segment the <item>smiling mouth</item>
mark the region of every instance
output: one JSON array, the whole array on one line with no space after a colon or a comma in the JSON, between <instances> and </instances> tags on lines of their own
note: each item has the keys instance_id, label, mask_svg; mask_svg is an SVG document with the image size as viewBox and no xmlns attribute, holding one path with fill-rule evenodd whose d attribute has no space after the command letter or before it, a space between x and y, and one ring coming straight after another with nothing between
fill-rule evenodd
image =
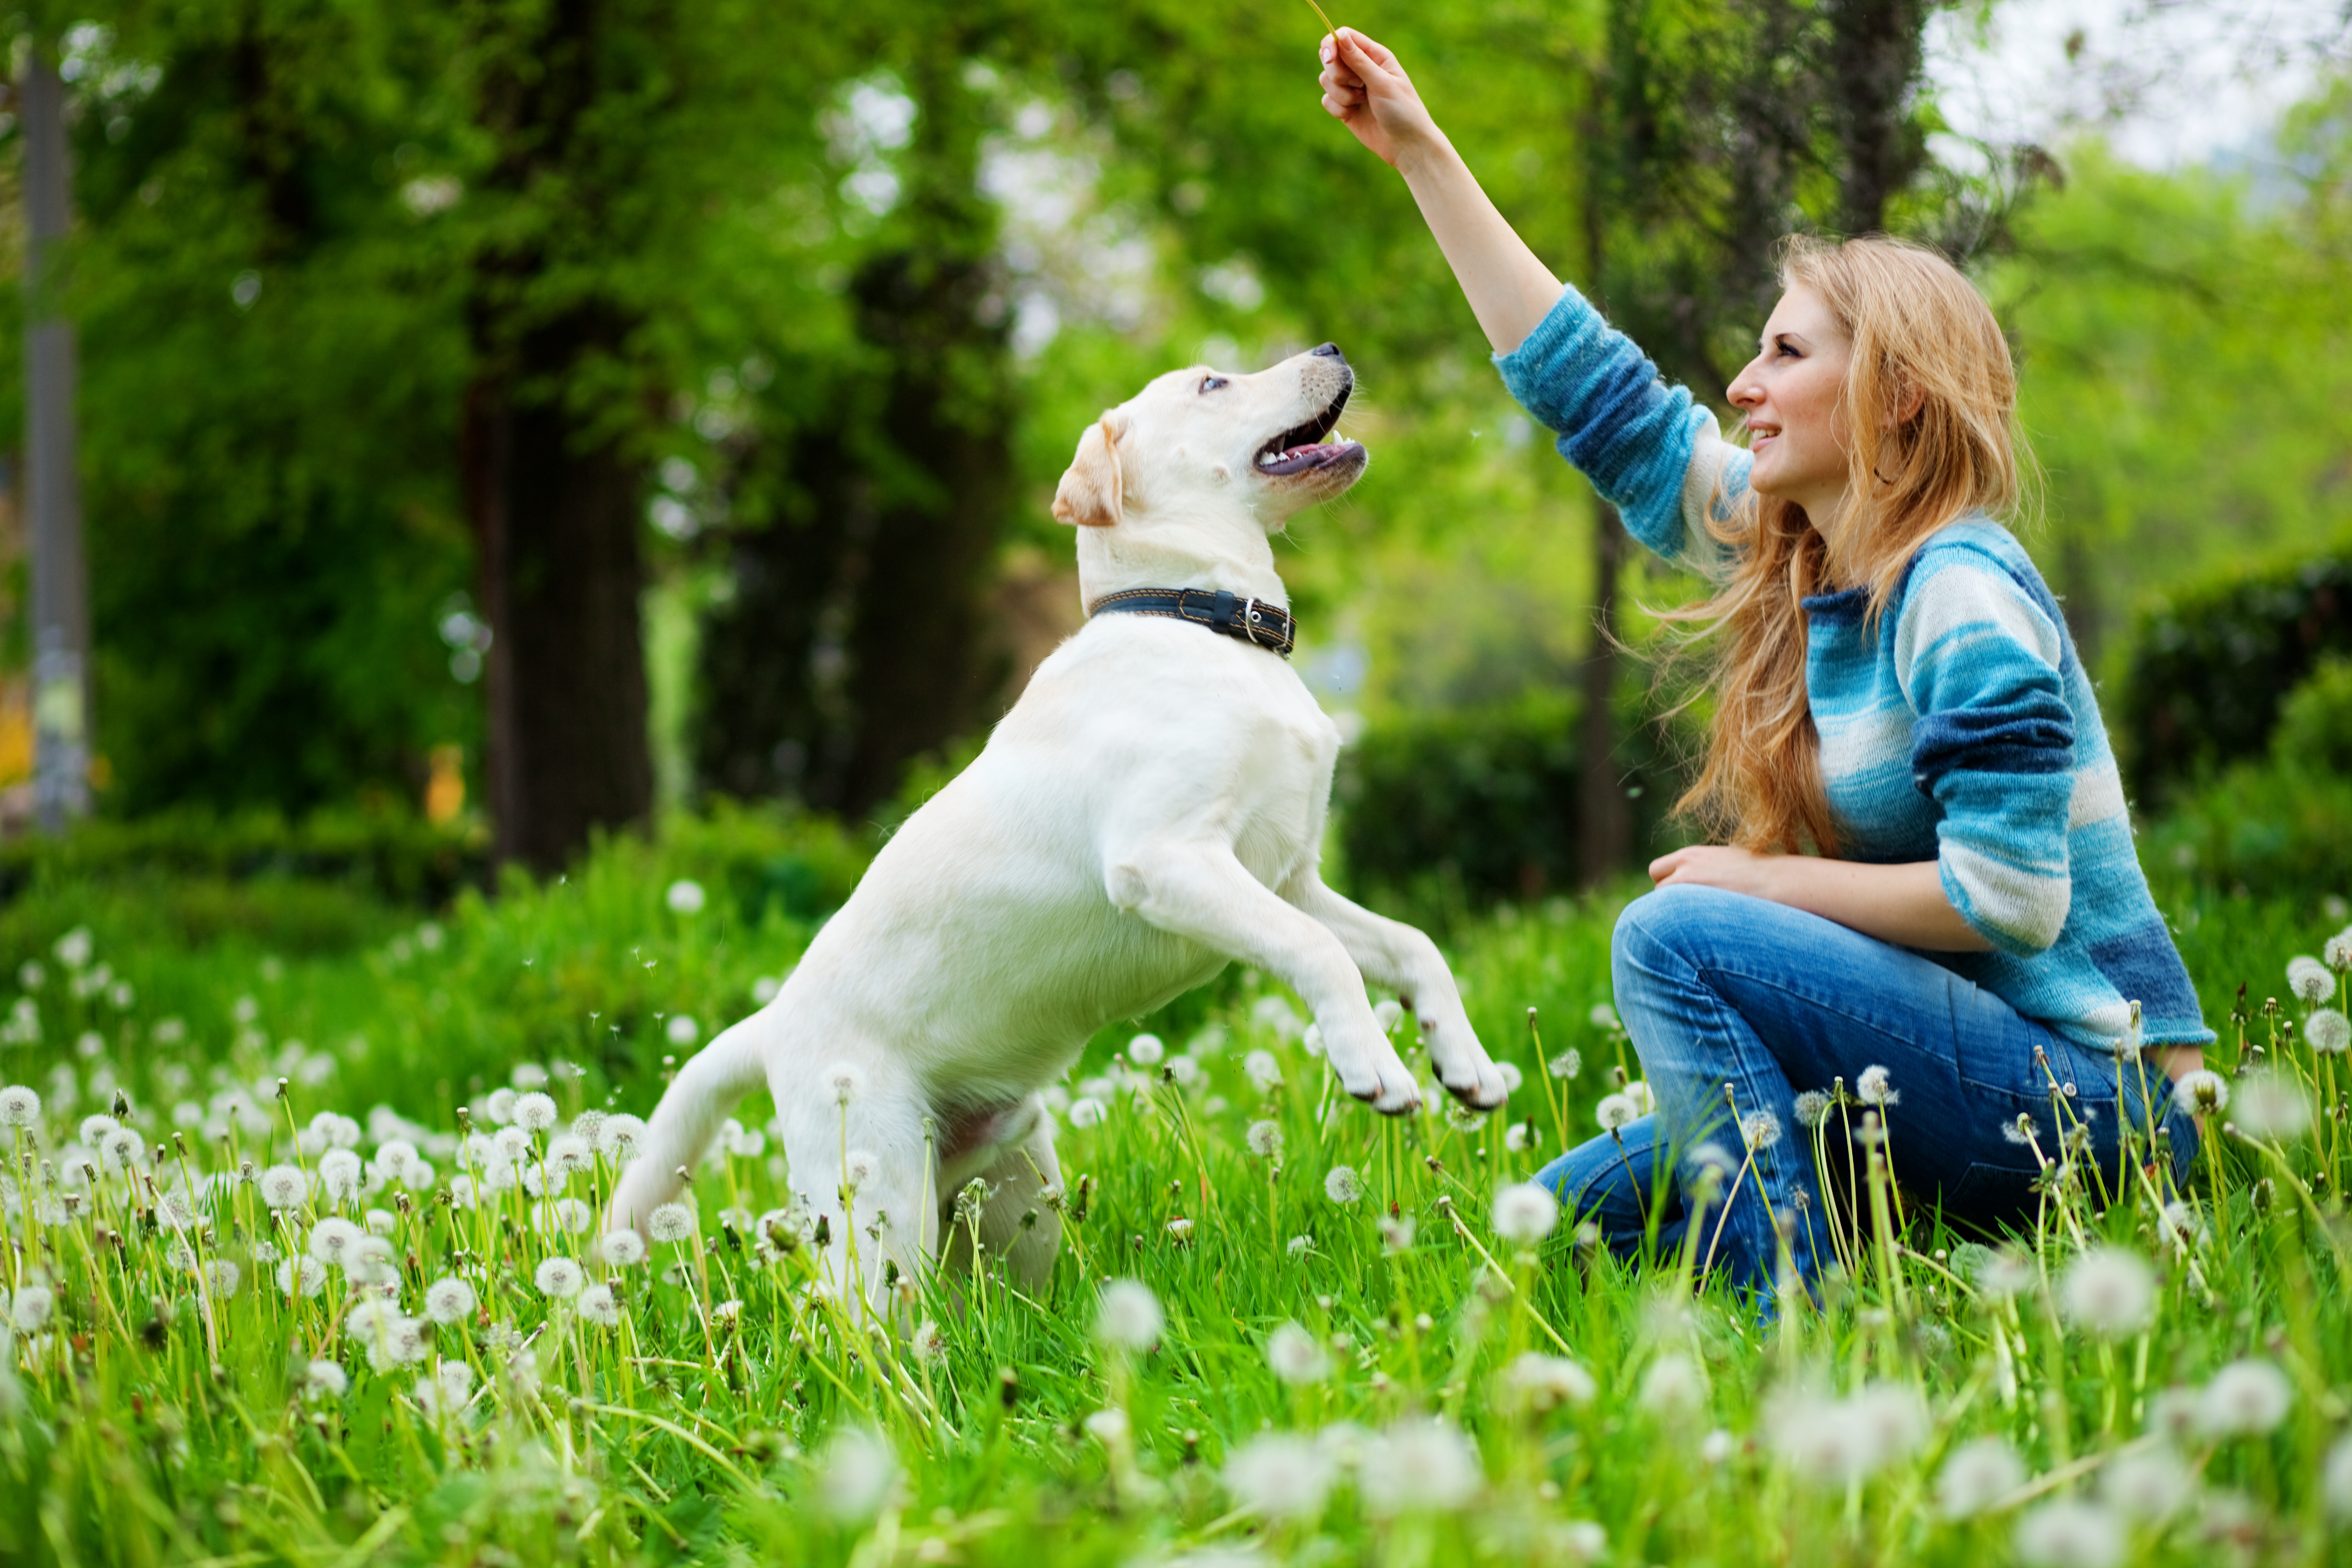
<instances>
[{"instance_id":1,"label":"smiling mouth","mask_svg":"<svg viewBox=\"0 0 2352 1568\"><path fill-rule=\"evenodd\" d=\"M1312 419L1276 436L1258 449L1253 462L1256 472L1270 477L1291 477L1319 469L1362 453L1361 445L1349 440L1328 441L1348 400L1350 388L1342 388L1330 405Z\"/></svg>"}]
</instances>

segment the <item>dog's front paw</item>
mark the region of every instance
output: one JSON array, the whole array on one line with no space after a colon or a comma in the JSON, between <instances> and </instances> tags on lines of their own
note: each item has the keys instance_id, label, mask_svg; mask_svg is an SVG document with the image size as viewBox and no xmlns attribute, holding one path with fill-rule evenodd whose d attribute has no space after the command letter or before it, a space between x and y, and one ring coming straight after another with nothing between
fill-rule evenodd
<instances>
[{"instance_id":1,"label":"dog's front paw","mask_svg":"<svg viewBox=\"0 0 2352 1568\"><path fill-rule=\"evenodd\" d=\"M1417 1021L1441 1084L1463 1103L1480 1110L1493 1110L1502 1104L1509 1092L1502 1073L1482 1047L1459 1004L1442 1005L1417 1015Z\"/></svg>"},{"instance_id":2,"label":"dog's front paw","mask_svg":"<svg viewBox=\"0 0 2352 1568\"><path fill-rule=\"evenodd\" d=\"M1387 1115L1402 1115L1417 1111L1423 1103L1419 1084L1385 1037L1373 1028L1359 1031L1361 1039L1326 1034L1328 1057L1346 1092Z\"/></svg>"}]
</instances>

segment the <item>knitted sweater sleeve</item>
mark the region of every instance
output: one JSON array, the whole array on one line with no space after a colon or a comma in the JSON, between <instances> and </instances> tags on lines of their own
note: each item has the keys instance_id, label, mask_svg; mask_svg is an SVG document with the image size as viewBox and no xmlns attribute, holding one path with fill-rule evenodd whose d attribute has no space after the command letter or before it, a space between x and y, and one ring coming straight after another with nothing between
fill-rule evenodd
<instances>
[{"instance_id":1,"label":"knitted sweater sleeve","mask_svg":"<svg viewBox=\"0 0 2352 1568\"><path fill-rule=\"evenodd\" d=\"M1940 881L1955 910L2000 950L2024 957L2051 947L2066 921L2072 896L2068 839L2075 722L2061 680L2062 637L2052 607L1993 558L1973 550L1928 548L1918 557L1895 617L1895 677L1913 710L1911 765L1915 785L1943 807L1938 827Z\"/></svg>"},{"instance_id":2,"label":"knitted sweater sleeve","mask_svg":"<svg viewBox=\"0 0 2352 1568\"><path fill-rule=\"evenodd\" d=\"M1535 331L1513 351L1494 359L1507 389L1528 412L1556 434L1559 453L1590 479L1602 498L1617 507L1630 532L1656 553L1713 578L1727 575L1731 558L1706 527L1709 518L1727 521L1747 493L1750 455L1723 439L1716 418L1683 388L1665 385L1655 364L1570 286Z\"/></svg>"}]
</instances>

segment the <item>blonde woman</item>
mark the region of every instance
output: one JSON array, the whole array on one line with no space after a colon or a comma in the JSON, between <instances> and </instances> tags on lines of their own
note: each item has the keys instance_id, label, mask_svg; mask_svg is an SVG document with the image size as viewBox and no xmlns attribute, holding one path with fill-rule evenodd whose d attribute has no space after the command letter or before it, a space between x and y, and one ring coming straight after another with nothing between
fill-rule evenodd
<instances>
[{"instance_id":1,"label":"blonde woman","mask_svg":"<svg viewBox=\"0 0 2352 1568\"><path fill-rule=\"evenodd\" d=\"M2116 1192L2118 1123L2162 1129L2177 1182L2194 1159L2195 1128L2167 1091L2213 1037L2137 864L2117 770L2059 608L2025 552L1995 519L2017 496L2013 371L2002 332L1974 287L1934 252L1885 238L1788 244L1782 296L1727 397L1744 415L1745 448L1548 269L1496 212L1384 47L1345 28L1322 43L1324 107L1405 179L1493 345L1504 383L1651 550L1710 579L1714 596L1685 610L1719 661L1705 768L1682 805L1721 841L1662 857L1613 937L1616 1001L1655 1099L1655 1111L1562 1156L1544 1177L1622 1253L1675 1247L1697 1215L1700 1248L1745 1287L1770 1287L1782 1238L1807 1276L1832 1254L1808 1128L1829 1106L1832 1150L1875 1114L1897 1176L1954 1217L1989 1226L2030 1216L2039 1166L2085 1134Z\"/></svg>"}]
</instances>

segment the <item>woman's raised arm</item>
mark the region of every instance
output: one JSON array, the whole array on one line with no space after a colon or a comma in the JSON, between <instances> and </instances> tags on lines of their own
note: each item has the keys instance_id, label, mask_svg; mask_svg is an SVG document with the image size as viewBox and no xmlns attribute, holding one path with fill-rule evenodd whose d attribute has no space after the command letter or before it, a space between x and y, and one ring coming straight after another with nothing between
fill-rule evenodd
<instances>
[{"instance_id":1,"label":"woman's raised arm","mask_svg":"<svg viewBox=\"0 0 2352 1568\"><path fill-rule=\"evenodd\" d=\"M1350 28L1341 27L1321 43L1323 106L1404 178L1496 354L1508 354L1541 322L1561 295L1563 285L1511 228L1436 124L1391 51Z\"/></svg>"}]
</instances>

